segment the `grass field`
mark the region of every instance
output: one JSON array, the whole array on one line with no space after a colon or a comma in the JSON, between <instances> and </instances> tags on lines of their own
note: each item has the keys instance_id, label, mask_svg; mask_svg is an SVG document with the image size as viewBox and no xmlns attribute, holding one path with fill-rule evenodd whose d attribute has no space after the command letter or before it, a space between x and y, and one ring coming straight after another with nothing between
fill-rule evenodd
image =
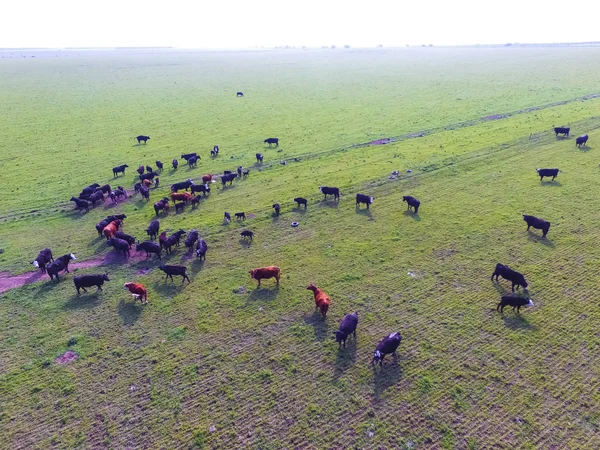
<instances>
[{"instance_id":1,"label":"grass field","mask_svg":"<svg viewBox=\"0 0 600 450\"><path fill-rule=\"evenodd\" d=\"M4 169L0 210L0 272L23 273L41 248L50 247L56 256L73 251L80 260L99 259L109 252L93 225L115 210L127 214L124 231L141 238L154 213L152 203L167 194L170 183L242 166L252 169L249 177L223 190L219 182L199 208L161 218L161 229L198 228L210 246L205 264L187 257L182 248L164 260L188 265L192 284L166 283L155 263L137 260L77 270L76 274L109 271L111 279L100 293L77 296L69 273L56 285L46 279L0 295L0 448L138 448L375 449L600 448L599 281L600 163L600 48L410 49L226 52L143 51L50 53L0 59L0 163ZM100 206L83 215L67 200L93 181L132 188L136 165L166 162L192 150L203 156L197 169L164 170L148 204L137 196L117 206ZM500 295L511 290L509 282L488 279L498 261L524 272L535 307L518 315L494 311ZM397 356L375 372L370 364L376 342L394 330L404 337ZM344 313L359 311L358 339L339 351L332 335ZM280 289L270 279L258 290L247 270L272 263L283 269ZM326 321L315 315L312 294L304 288L313 281L333 298ZM150 305L135 304L121 284L135 280L148 286ZM547 239L526 230L523 212L552 222ZM318 185L340 186L340 204L322 201ZM555 182L539 182L535 168L558 167L563 171ZM406 213L402 195L413 195L423 202L418 216ZM244 223L222 224L224 210L254 215ZM369 211L355 208L354 195L359 192L376 197ZM64 366L53 361L70 348L80 359ZM571 126L571 139L556 139L551 127ZM252 245L242 244L239 233L244 227L256 232ZM129 163L126 175L114 181L111 167ZM296 211L292 197L309 198L307 211ZM576 149L574 136L590 135L588 148ZM261 143L270 136L281 138L278 150ZM398 141L384 145L359 145L390 137ZM147 145L136 145L137 134L151 135ZM208 158L214 144L222 149L218 160ZM282 216L272 217L272 203L282 204ZM262 167L255 165L255 152L266 155Z\"/></svg>"}]
</instances>

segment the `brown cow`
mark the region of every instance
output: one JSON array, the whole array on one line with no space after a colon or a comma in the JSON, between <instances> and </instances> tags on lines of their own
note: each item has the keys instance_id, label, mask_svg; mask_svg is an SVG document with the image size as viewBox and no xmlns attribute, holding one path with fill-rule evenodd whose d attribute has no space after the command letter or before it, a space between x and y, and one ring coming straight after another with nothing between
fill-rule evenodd
<instances>
[{"instance_id":1,"label":"brown cow","mask_svg":"<svg viewBox=\"0 0 600 450\"><path fill-rule=\"evenodd\" d=\"M280 275L280 268L276 266L267 266L269 267L259 268L253 269L249 271L251 278L258 280L258 287L260 287L262 279L266 279L275 278L277 282L277 285L279 285Z\"/></svg>"},{"instance_id":2,"label":"brown cow","mask_svg":"<svg viewBox=\"0 0 600 450\"><path fill-rule=\"evenodd\" d=\"M113 238L115 234L122 225L122 220L116 220L114 221L113 221L103 229L103 233L107 240L107 241L112 238Z\"/></svg>"},{"instance_id":3,"label":"brown cow","mask_svg":"<svg viewBox=\"0 0 600 450\"><path fill-rule=\"evenodd\" d=\"M193 195L188 192L178 193L173 192L172 194L171 192L171 197L174 202L177 201L182 201L187 203L193 199Z\"/></svg>"},{"instance_id":4,"label":"brown cow","mask_svg":"<svg viewBox=\"0 0 600 450\"><path fill-rule=\"evenodd\" d=\"M207 174L203 176L202 175L202 180L204 184L209 183L212 181L213 175L211 174Z\"/></svg>"},{"instance_id":5,"label":"brown cow","mask_svg":"<svg viewBox=\"0 0 600 450\"><path fill-rule=\"evenodd\" d=\"M324 319L325 318L330 304L330 298L320 289L313 284L315 283L310 283L306 290L310 290L313 292L315 301L315 310L319 308Z\"/></svg>"}]
</instances>

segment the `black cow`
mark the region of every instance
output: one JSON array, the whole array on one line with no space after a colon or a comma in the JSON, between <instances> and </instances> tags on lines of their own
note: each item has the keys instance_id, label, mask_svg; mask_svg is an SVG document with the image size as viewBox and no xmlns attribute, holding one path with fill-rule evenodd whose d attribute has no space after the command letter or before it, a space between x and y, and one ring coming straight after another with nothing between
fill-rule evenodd
<instances>
[{"instance_id":1,"label":"black cow","mask_svg":"<svg viewBox=\"0 0 600 450\"><path fill-rule=\"evenodd\" d=\"M102 291L102 286L105 281L110 281L107 273L103 274L99 274L89 275L77 276L73 278L74 284L77 290L77 294L80 295L80 289L83 289L84 292L87 292L87 288L94 286L98 287L97 288L97 292Z\"/></svg>"},{"instance_id":2,"label":"black cow","mask_svg":"<svg viewBox=\"0 0 600 450\"><path fill-rule=\"evenodd\" d=\"M244 97L244 96L243 92L239 91L236 93L236 97Z\"/></svg>"},{"instance_id":3,"label":"black cow","mask_svg":"<svg viewBox=\"0 0 600 450\"><path fill-rule=\"evenodd\" d=\"M163 163L161 161L157 160L155 162L158 169L161 171L163 170Z\"/></svg>"},{"instance_id":4,"label":"black cow","mask_svg":"<svg viewBox=\"0 0 600 450\"><path fill-rule=\"evenodd\" d=\"M178 167L178 161L177 159L173 159L172 162L172 166L175 171Z\"/></svg>"},{"instance_id":5,"label":"black cow","mask_svg":"<svg viewBox=\"0 0 600 450\"><path fill-rule=\"evenodd\" d=\"M159 179L157 176L154 180L154 187L155 189L159 187Z\"/></svg>"},{"instance_id":6,"label":"black cow","mask_svg":"<svg viewBox=\"0 0 600 450\"><path fill-rule=\"evenodd\" d=\"M298 197L299 198L294 198L293 201L297 203L297 208L300 208L300 205L304 205L305 209L307 209L307 199Z\"/></svg>"},{"instance_id":7,"label":"black cow","mask_svg":"<svg viewBox=\"0 0 600 450\"><path fill-rule=\"evenodd\" d=\"M526 290L528 285L524 277L521 273L515 271L509 267L502 264L498 263L493 274L492 273L491 280L493 281L495 275L497 282L500 275L505 279L512 282L512 293L517 285L517 291L521 285Z\"/></svg>"},{"instance_id":8,"label":"black cow","mask_svg":"<svg viewBox=\"0 0 600 450\"><path fill-rule=\"evenodd\" d=\"M338 331L333 332L340 347L341 347L342 343L345 348L346 346L346 340L352 333L356 342L356 330L358 322L358 316L357 312L345 315L341 322Z\"/></svg>"},{"instance_id":9,"label":"black cow","mask_svg":"<svg viewBox=\"0 0 600 450\"><path fill-rule=\"evenodd\" d=\"M91 194L95 192L98 187L100 187L101 186L97 183L95 183L93 184L88 186L82 190L79 196L81 198L89 197Z\"/></svg>"},{"instance_id":10,"label":"black cow","mask_svg":"<svg viewBox=\"0 0 600 450\"><path fill-rule=\"evenodd\" d=\"M96 203L96 202L101 201L104 203L105 201L105 197L103 191L99 190L95 192L87 199L91 202L94 207Z\"/></svg>"},{"instance_id":11,"label":"black cow","mask_svg":"<svg viewBox=\"0 0 600 450\"><path fill-rule=\"evenodd\" d=\"M203 258L205 261L208 248L208 247L206 243L203 239L199 239L197 243L196 253L196 257L200 257L201 261Z\"/></svg>"},{"instance_id":12,"label":"black cow","mask_svg":"<svg viewBox=\"0 0 600 450\"><path fill-rule=\"evenodd\" d=\"M194 183L191 179L185 180L187 181L175 183L171 185L171 192L177 192L180 190L184 189L187 191Z\"/></svg>"},{"instance_id":13,"label":"black cow","mask_svg":"<svg viewBox=\"0 0 600 450\"><path fill-rule=\"evenodd\" d=\"M84 208L86 212L89 212L90 202L86 200L74 197L71 197L70 201L71 201L75 202L77 211L78 210L79 211Z\"/></svg>"},{"instance_id":14,"label":"black cow","mask_svg":"<svg viewBox=\"0 0 600 450\"><path fill-rule=\"evenodd\" d=\"M414 213L417 214L420 205L420 201L415 198L411 196L403 196L403 201L407 201L407 209L408 211L411 207L414 209Z\"/></svg>"},{"instance_id":15,"label":"black cow","mask_svg":"<svg viewBox=\"0 0 600 450\"><path fill-rule=\"evenodd\" d=\"M146 166L146 171L149 173L153 172L153 168L151 166L147 165Z\"/></svg>"},{"instance_id":16,"label":"black cow","mask_svg":"<svg viewBox=\"0 0 600 450\"><path fill-rule=\"evenodd\" d=\"M124 176L125 169L130 166L126 165L128 164L125 164L118 166L112 168L114 177L117 177L119 173L122 173Z\"/></svg>"},{"instance_id":17,"label":"black cow","mask_svg":"<svg viewBox=\"0 0 600 450\"><path fill-rule=\"evenodd\" d=\"M554 127L554 129L556 137L558 137L559 134L563 134L563 136L567 137L569 136L570 128L564 127Z\"/></svg>"},{"instance_id":18,"label":"black cow","mask_svg":"<svg viewBox=\"0 0 600 450\"><path fill-rule=\"evenodd\" d=\"M185 242L185 246L191 251L193 250L195 244L199 237L199 233L196 229L192 229L186 238Z\"/></svg>"},{"instance_id":19,"label":"black cow","mask_svg":"<svg viewBox=\"0 0 600 450\"><path fill-rule=\"evenodd\" d=\"M203 195L211 194L210 193L210 187L206 184L200 184L198 185L192 185L191 184L190 189L192 193L199 192L203 193Z\"/></svg>"},{"instance_id":20,"label":"black cow","mask_svg":"<svg viewBox=\"0 0 600 450\"><path fill-rule=\"evenodd\" d=\"M256 153L256 158L257 162L258 162L262 163L263 161L263 155L260 153Z\"/></svg>"},{"instance_id":21,"label":"black cow","mask_svg":"<svg viewBox=\"0 0 600 450\"><path fill-rule=\"evenodd\" d=\"M143 141L145 145L148 142L146 141L150 139L150 137L148 136L140 135L136 137L138 144L142 142Z\"/></svg>"},{"instance_id":22,"label":"black cow","mask_svg":"<svg viewBox=\"0 0 600 450\"><path fill-rule=\"evenodd\" d=\"M175 209L176 213L180 213L184 211L185 206L185 202L178 202L180 203L175 203Z\"/></svg>"},{"instance_id":23,"label":"black cow","mask_svg":"<svg viewBox=\"0 0 600 450\"><path fill-rule=\"evenodd\" d=\"M95 192L101 191L102 192L105 194L107 194L111 192L112 190L109 184L106 184L102 186L97 188Z\"/></svg>"},{"instance_id":24,"label":"black cow","mask_svg":"<svg viewBox=\"0 0 600 450\"><path fill-rule=\"evenodd\" d=\"M276 203L272 205L272 208L274 208L276 216L279 216L280 214L280 205L277 203Z\"/></svg>"},{"instance_id":25,"label":"black cow","mask_svg":"<svg viewBox=\"0 0 600 450\"><path fill-rule=\"evenodd\" d=\"M101 222L97 223L95 227L97 231L99 236L102 236L102 233L105 227L113 221L118 220L119 220L123 221L127 216L124 214L121 214L117 215L112 215L108 216L104 219Z\"/></svg>"},{"instance_id":26,"label":"black cow","mask_svg":"<svg viewBox=\"0 0 600 450\"><path fill-rule=\"evenodd\" d=\"M158 268L166 274L165 282L170 276L172 282L173 280L173 275L182 276L182 283L187 279L188 283L190 283L190 280L186 273L187 269L185 266L167 265L162 265Z\"/></svg>"},{"instance_id":27,"label":"black cow","mask_svg":"<svg viewBox=\"0 0 600 450\"><path fill-rule=\"evenodd\" d=\"M149 200L150 195L149 193L149 189L145 188L144 186L140 186L139 191L142 197L146 199L147 200Z\"/></svg>"},{"instance_id":28,"label":"black cow","mask_svg":"<svg viewBox=\"0 0 600 450\"><path fill-rule=\"evenodd\" d=\"M512 306L513 313L516 307L516 313L520 313L520 307L530 307L535 306L531 299L513 295L509 295L507 296L502 296L500 302L497 306L496 310L502 313L505 306Z\"/></svg>"},{"instance_id":29,"label":"black cow","mask_svg":"<svg viewBox=\"0 0 600 450\"><path fill-rule=\"evenodd\" d=\"M375 350L373 359L372 364L377 364L378 362L381 367L386 354L392 354L395 358L397 349L400 344L402 338L399 332L395 332L383 338L383 340L379 342Z\"/></svg>"},{"instance_id":30,"label":"black cow","mask_svg":"<svg viewBox=\"0 0 600 450\"><path fill-rule=\"evenodd\" d=\"M546 237L550 227L550 223L542 219L540 219L534 216L527 215L523 215L523 219L528 224L527 231L532 227L536 229L541 229L543 233L543 237Z\"/></svg>"},{"instance_id":31,"label":"black cow","mask_svg":"<svg viewBox=\"0 0 600 450\"><path fill-rule=\"evenodd\" d=\"M229 170L224 170L223 176L229 175L233 172Z\"/></svg>"},{"instance_id":32,"label":"black cow","mask_svg":"<svg viewBox=\"0 0 600 450\"><path fill-rule=\"evenodd\" d=\"M250 171L249 169L245 169L244 171L243 169L243 177L247 177L248 176Z\"/></svg>"},{"instance_id":33,"label":"black cow","mask_svg":"<svg viewBox=\"0 0 600 450\"><path fill-rule=\"evenodd\" d=\"M160 222L156 219L155 219L150 222L149 226L146 230L147 234L149 235L150 239L154 239L157 237L159 229L160 229Z\"/></svg>"},{"instance_id":34,"label":"black cow","mask_svg":"<svg viewBox=\"0 0 600 450\"><path fill-rule=\"evenodd\" d=\"M368 210L374 199L375 198L362 194L357 194L356 197L356 206L359 207L361 203L367 204L366 205Z\"/></svg>"},{"instance_id":35,"label":"black cow","mask_svg":"<svg viewBox=\"0 0 600 450\"><path fill-rule=\"evenodd\" d=\"M136 239L132 236L125 233L121 231L117 231L114 237L123 240L127 242L129 246L129 249L136 241Z\"/></svg>"},{"instance_id":36,"label":"black cow","mask_svg":"<svg viewBox=\"0 0 600 450\"><path fill-rule=\"evenodd\" d=\"M195 152L192 153L184 154L181 155L181 159L189 160L189 158L197 156L197 153Z\"/></svg>"},{"instance_id":37,"label":"black cow","mask_svg":"<svg viewBox=\"0 0 600 450\"><path fill-rule=\"evenodd\" d=\"M129 257L130 255L130 246L128 242L128 241L118 238L112 238L108 240L107 241L107 245L112 246L116 250L122 252L123 252L124 257Z\"/></svg>"},{"instance_id":38,"label":"black cow","mask_svg":"<svg viewBox=\"0 0 600 450\"><path fill-rule=\"evenodd\" d=\"M51 250L48 248L44 248L46 249L41 250L35 260L30 263L36 268L41 269L41 272L44 273L46 272L46 265L52 261L54 261Z\"/></svg>"},{"instance_id":39,"label":"black cow","mask_svg":"<svg viewBox=\"0 0 600 450\"><path fill-rule=\"evenodd\" d=\"M159 174L155 172L148 172L150 173L143 174L139 176L139 179L143 181L144 180L148 179L149 180L153 179L153 178L158 176Z\"/></svg>"},{"instance_id":40,"label":"black cow","mask_svg":"<svg viewBox=\"0 0 600 450\"><path fill-rule=\"evenodd\" d=\"M334 196L334 200L338 200L339 202L339 188L335 187L331 187L321 186L323 187L319 187L320 192L324 194L324 199L326 200L328 195L332 195Z\"/></svg>"},{"instance_id":41,"label":"black cow","mask_svg":"<svg viewBox=\"0 0 600 450\"><path fill-rule=\"evenodd\" d=\"M194 197L193 197L191 201L191 205L193 209L194 208L198 206L200 202L203 197L202 195L198 195Z\"/></svg>"},{"instance_id":42,"label":"black cow","mask_svg":"<svg viewBox=\"0 0 600 450\"><path fill-rule=\"evenodd\" d=\"M236 220L237 219L246 220L246 217L244 212L237 212L239 213L235 213Z\"/></svg>"},{"instance_id":43,"label":"black cow","mask_svg":"<svg viewBox=\"0 0 600 450\"><path fill-rule=\"evenodd\" d=\"M134 186L134 193L136 193L140 191L140 188L142 184L140 183L135 183Z\"/></svg>"},{"instance_id":44,"label":"black cow","mask_svg":"<svg viewBox=\"0 0 600 450\"><path fill-rule=\"evenodd\" d=\"M224 219L228 224L231 220L230 213L226 212L224 214Z\"/></svg>"},{"instance_id":45,"label":"black cow","mask_svg":"<svg viewBox=\"0 0 600 450\"><path fill-rule=\"evenodd\" d=\"M56 276L56 280L59 281L59 277L58 275L60 271L65 271L63 272L69 273L68 267L70 260L76 260L75 254L71 253L55 259L51 264L47 265L46 271L52 281Z\"/></svg>"},{"instance_id":46,"label":"black cow","mask_svg":"<svg viewBox=\"0 0 600 450\"><path fill-rule=\"evenodd\" d=\"M241 178L242 176L243 168L242 166L238 166L237 168L237 172L238 176L239 177Z\"/></svg>"},{"instance_id":47,"label":"black cow","mask_svg":"<svg viewBox=\"0 0 600 450\"><path fill-rule=\"evenodd\" d=\"M154 242L150 241L144 241L146 242L138 243L136 246L136 251L140 251L142 250L146 252L146 258L149 258L150 254L153 253L157 255L159 260L160 258L161 260L161 250L162 250L160 245Z\"/></svg>"},{"instance_id":48,"label":"black cow","mask_svg":"<svg viewBox=\"0 0 600 450\"><path fill-rule=\"evenodd\" d=\"M576 146L578 147L585 146L588 140L588 135L586 134L587 135L583 135L576 138Z\"/></svg>"},{"instance_id":49,"label":"black cow","mask_svg":"<svg viewBox=\"0 0 600 450\"><path fill-rule=\"evenodd\" d=\"M270 147L272 144L276 144L274 145L278 146L278 138L268 138L263 141L264 143L268 143Z\"/></svg>"},{"instance_id":50,"label":"black cow","mask_svg":"<svg viewBox=\"0 0 600 450\"><path fill-rule=\"evenodd\" d=\"M536 169L536 171L540 177L540 181L543 181L543 178L552 176L552 180L553 182L559 172L561 172L562 171L557 168L546 168L542 169Z\"/></svg>"},{"instance_id":51,"label":"black cow","mask_svg":"<svg viewBox=\"0 0 600 450\"><path fill-rule=\"evenodd\" d=\"M145 172L145 169L143 165L140 165L136 170L140 176L141 175Z\"/></svg>"},{"instance_id":52,"label":"black cow","mask_svg":"<svg viewBox=\"0 0 600 450\"><path fill-rule=\"evenodd\" d=\"M216 144L211 151L211 156L214 157L218 156L219 152L219 148Z\"/></svg>"},{"instance_id":53,"label":"black cow","mask_svg":"<svg viewBox=\"0 0 600 450\"><path fill-rule=\"evenodd\" d=\"M201 158L198 156L194 156L187 159L188 166L191 168L194 167L197 167L197 161Z\"/></svg>"},{"instance_id":54,"label":"black cow","mask_svg":"<svg viewBox=\"0 0 600 450\"><path fill-rule=\"evenodd\" d=\"M251 242L253 239L253 232L249 230L245 230L240 233L243 239L250 238Z\"/></svg>"},{"instance_id":55,"label":"black cow","mask_svg":"<svg viewBox=\"0 0 600 450\"><path fill-rule=\"evenodd\" d=\"M224 175L221 178L222 185L225 186L228 181L230 185L231 186L234 179L237 178L237 174L231 173Z\"/></svg>"},{"instance_id":56,"label":"black cow","mask_svg":"<svg viewBox=\"0 0 600 450\"><path fill-rule=\"evenodd\" d=\"M161 200L155 203L154 202L154 207L156 215L158 215L159 211L164 210L166 214L167 213L169 208L169 201L166 197Z\"/></svg>"}]
</instances>

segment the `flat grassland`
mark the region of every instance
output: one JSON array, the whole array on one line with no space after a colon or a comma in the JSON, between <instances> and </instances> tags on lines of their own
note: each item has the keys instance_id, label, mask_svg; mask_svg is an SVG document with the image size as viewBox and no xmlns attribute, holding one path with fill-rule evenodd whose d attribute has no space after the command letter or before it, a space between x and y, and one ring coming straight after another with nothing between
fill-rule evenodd
<instances>
[{"instance_id":1,"label":"flat grassland","mask_svg":"<svg viewBox=\"0 0 600 450\"><path fill-rule=\"evenodd\" d=\"M600 448L600 348L598 286L600 279L600 168L600 48L409 49L225 52L155 51L40 52L23 58L20 52L3 52L0 61L0 162L2 169L0 212L0 272L25 273L40 248L50 247L56 256L74 251L79 260L101 260L110 250L93 225L115 211L127 214L124 231L141 239L154 214L152 203L167 194L171 183L244 165L251 175L223 190L218 182L197 210L160 217L162 229L198 229L210 247L205 264L185 254L183 246L164 260L189 266L192 284L165 283L157 264L138 259L77 270L76 274L110 272L103 292L77 296L69 273L58 284L42 281L5 292L0 299L0 448L308 448L447 448ZM165 162L160 188L151 191L150 204L136 196L114 207L107 204L79 214L67 200L93 181L132 188L138 164L155 166L156 158ZM494 311L501 294L511 291L509 282L488 279L498 261L525 273L535 307L518 314ZM370 364L376 342L394 330L403 336L397 359L387 358L383 368L375 371ZM358 339L339 351L332 335L344 313L359 311ZM267 264L282 267L281 288L268 279L259 290L247 270ZM333 301L326 321L314 312L313 297L305 288L312 281L328 293ZM136 280L148 286L150 305L135 303L121 284ZM552 222L547 240L537 231L525 232L524 212ZM202 155L197 169L171 169L170 160L193 150ZM341 202L322 201L318 185L340 186ZM534 169L555 166L562 170L555 182L540 182ZM222 224L224 210L253 215L243 223ZM413 195L423 202L418 216L408 213L402 195ZM376 197L369 211L354 208L357 192ZM54 363L69 348L80 357L66 366ZM570 139L556 139L551 126L571 126ZM256 232L252 245L241 243L239 232L246 228ZM126 175L113 180L112 166L128 163ZM308 197L308 210L296 210L293 197ZM590 135L588 147L576 148L575 135ZM266 137L280 137L279 148L263 145ZM147 145L136 145L138 133L152 136ZM282 204L282 216L273 218L271 204ZM222 149L218 159L208 157L215 143ZM264 165L255 165L256 152L264 153ZM360 145L393 137L386 145Z\"/></svg>"}]
</instances>

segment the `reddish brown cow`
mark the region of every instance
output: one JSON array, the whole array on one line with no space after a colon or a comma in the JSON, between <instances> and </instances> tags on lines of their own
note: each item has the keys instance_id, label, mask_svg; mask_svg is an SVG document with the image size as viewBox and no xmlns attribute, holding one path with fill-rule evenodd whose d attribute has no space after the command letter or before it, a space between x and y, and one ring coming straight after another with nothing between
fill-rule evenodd
<instances>
[{"instance_id":1,"label":"reddish brown cow","mask_svg":"<svg viewBox=\"0 0 600 450\"><path fill-rule=\"evenodd\" d=\"M267 266L269 267L259 268L253 269L249 271L251 278L258 280L258 287L260 287L262 279L266 279L275 278L277 282L277 285L279 285L280 275L280 268L276 266Z\"/></svg>"},{"instance_id":2,"label":"reddish brown cow","mask_svg":"<svg viewBox=\"0 0 600 450\"><path fill-rule=\"evenodd\" d=\"M319 308L324 319L325 318L329 307L330 302L330 298L320 289L313 284L315 283L310 283L306 290L310 290L313 292L315 301L315 310Z\"/></svg>"},{"instance_id":3,"label":"reddish brown cow","mask_svg":"<svg viewBox=\"0 0 600 450\"><path fill-rule=\"evenodd\" d=\"M207 174L202 177L203 184L204 183L210 183L212 181L213 175L211 174Z\"/></svg>"},{"instance_id":4,"label":"reddish brown cow","mask_svg":"<svg viewBox=\"0 0 600 450\"><path fill-rule=\"evenodd\" d=\"M191 201L193 198L192 194L188 192L178 193L173 192L172 194L171 192L171 197L174 202L176 201L180 201L187 202Z\"/></svg>"},{"instance_id":5,"label":"reddish brown cow","mask_svg":"<svg viewBox=\"0 0 600 450\"><path fill-rule=\"evenodd\" d=\"M123 285L125 289L129 290L131 292L135 299L140 299L142 304L148 303L147 294L147 290L143 285L138 283L128 282Z\"/></svg>"}]
</instances>

